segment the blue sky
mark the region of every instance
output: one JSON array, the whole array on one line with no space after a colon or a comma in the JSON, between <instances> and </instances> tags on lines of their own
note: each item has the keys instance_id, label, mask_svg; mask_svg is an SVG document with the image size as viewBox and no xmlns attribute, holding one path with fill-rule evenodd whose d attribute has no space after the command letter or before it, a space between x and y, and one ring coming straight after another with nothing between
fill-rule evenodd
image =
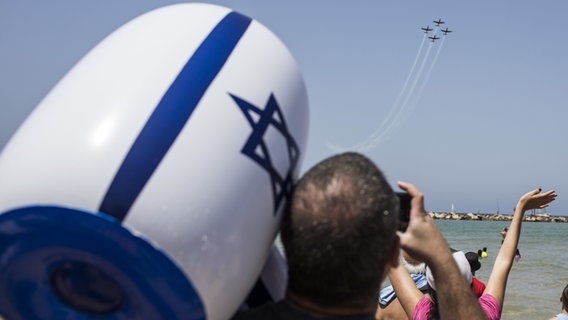
<instances>
[{"instance_id":1,"label":"blue sky","mask_svg":"<svg viewBox=\"0 0 568 320\"><path fill-rule=\"evenodd\" d=\"M432 67L429 79L417 78L414 95L410 96L404 116L385 141L363 152L377 163L394 187L397 180L413 182L425 192L427 210L449 211L453 202L457 212L510 213L519 196L532 188L555 189L560 195L547 211L556 215L568 215L568 179L567 118L568 88L566 82L568 67L565 17L568 10L568 2L560 0L541 2L524 0L467 2L449 1L376 1L290 0L284 1L203 1L229 7L259 21L279 36L295 56L305 80L310 101L310 130L302 171L335 152L328 144L350 147L364 140L376 130L391 112L402 108L395 103L411 70L424 36L420 28L433 25L432 20L442 18L453 32L432 47L430 57L440 50L435 65L432 59L425 62L423 75ZM0 0L0 148L2 148L25 118L65 73L102 39L128 21L150 10L182 1L98 0L14 1ZM431 44L425 42L422 53Z\"/></svg>"}]
</instances>

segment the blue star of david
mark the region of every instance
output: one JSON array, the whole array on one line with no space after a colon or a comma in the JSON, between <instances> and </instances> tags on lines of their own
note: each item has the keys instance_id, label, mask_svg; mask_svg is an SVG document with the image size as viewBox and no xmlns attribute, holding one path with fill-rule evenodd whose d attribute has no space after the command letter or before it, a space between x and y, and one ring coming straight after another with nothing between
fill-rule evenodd
<instances>
[{"instance_id":1,"label":"blue star of david","mask_svg":"<svg viewBox=\"0 0 568 320\"><path fill-rule=\"evenodd\" d=\"M293 180L292 176L298 162L300 153L298 147L287 126L281 110L273 94L271 94L263 110L240 98L230 94L241 110L248 121L252 128L252 132L241 150L242 153L249 157L265 170L270 176L272 188L274 205L274 215L276 215L278 209L283 200L289 198L293 184ZM277 171L273 164L270 152L264 139L265 134L271 125L285 138L288 158L290 165L284 177Z\"/></svg>"}]
</instances>

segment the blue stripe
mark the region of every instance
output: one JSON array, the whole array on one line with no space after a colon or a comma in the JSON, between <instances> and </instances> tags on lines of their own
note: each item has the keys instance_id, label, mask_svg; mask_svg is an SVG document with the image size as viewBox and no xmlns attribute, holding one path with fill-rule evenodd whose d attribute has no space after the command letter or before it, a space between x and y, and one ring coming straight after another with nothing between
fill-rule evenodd
<instances>
[{"instance_id":1,"label":"blue stripe","mask_svg":"<svg viewBox=\"0 0 568 320\"><path fill-rule=\"evenodd\" d=\"M252 19L235 12L231 12L216 26L185 65L152 114L129 151L114 178L100 206L99 211L113 216L120 221L125 218L132 205L159 164L181 131L204 94L223 66L248 27Z\"/></svg>"}]
</instances>

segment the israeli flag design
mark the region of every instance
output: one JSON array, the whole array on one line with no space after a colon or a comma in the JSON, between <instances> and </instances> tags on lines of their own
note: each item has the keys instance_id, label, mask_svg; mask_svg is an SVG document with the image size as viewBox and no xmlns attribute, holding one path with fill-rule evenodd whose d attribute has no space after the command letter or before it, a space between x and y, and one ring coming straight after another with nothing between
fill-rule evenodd
<instances>
[{"instance_id":1,"label":"israeli flag design","mask_svg":"<svg viewBox=\"0 0 568 320\"><path fill-rule=\"evenodd\" d=\"M9 319L228 319L259 287L276 299L284 289L281 258L273 246L285 201L299 172L308 134L308 100L305 86L295 60L283 43L261 23L222 6L191 3L162 7L134 19L112 33L78 62L38 105L0 154L0 314Z\"/></svg>"}]
</instances>

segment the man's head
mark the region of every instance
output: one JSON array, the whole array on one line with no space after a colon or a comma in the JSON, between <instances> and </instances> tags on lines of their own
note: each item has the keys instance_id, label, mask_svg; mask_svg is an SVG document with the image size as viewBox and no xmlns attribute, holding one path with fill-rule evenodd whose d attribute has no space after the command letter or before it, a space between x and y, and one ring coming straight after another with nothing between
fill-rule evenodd
<instances>
[{"instance_id":1,"label":"man's head","mask_svg":"<svg viewBox=\"0 0 568 320\"><path fill-rule=\"evenodd\" d=\"M568 284L563 290L562 294L560 298L561 303L562 301L562 306L563 310L564 310L568 311Z\"/></svg>"},{"instance_id":2,"label":"man's head","mask_svg":"<svg viewBox=\"0 0 568 320\"><path fill-rule=\"evenodd\" d=\"M473 252L467 252L465 255L469 263L472 275L475 275L475 272L480 269L481 265L479 261L479 256L477 253Z\"/></svg>"},{"instance_id":3,"label":"man's head","mask_svg":"<svg viewBox=\"0 0 568 320\"><path fill-rule=\"evenodd\" d=\"M463 251L455 251L452 255L461 273L464 277L469 286L471 285L473 276L471 270L469 262L465 255ZM435 291L436 289L435 280L430 268L427 267L426 270L427 281L429 286Z\"/></svg>"},{"instance_id":4,"label":"man's head","mask_svg":"<svg viewBox=\"0 0 568 320\"><path fill-rule=\"evenodd\" d=\"M375 303L376 295L385 276L385 267L391 258L397 259L398 247L394 248L398 213L398 200L380 170L368 158L356 153L345 153L324 160L308 171L296 185L284 216L281 232L281 236L289 266L288 292L322 306L356 308L371 303Z\"/></svg>"},{"instance_id":5,"label":"man's head","mask_svg":"<svg viewBox=\"0 0 568 320\"><path fill-rule=\"evenodd\" d=\"M400 258L399 256L400 261L410 274L425 274L426 272L426 265L424 262L417 259L409 255L406 251L402 250L401 251Z\"/></svg>"}]
</instances>

